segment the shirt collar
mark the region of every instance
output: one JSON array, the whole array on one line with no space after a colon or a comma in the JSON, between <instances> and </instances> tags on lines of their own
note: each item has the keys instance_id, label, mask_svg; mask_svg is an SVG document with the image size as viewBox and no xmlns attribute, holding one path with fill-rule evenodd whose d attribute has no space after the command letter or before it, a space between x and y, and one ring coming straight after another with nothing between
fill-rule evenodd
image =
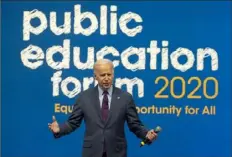
<instances>
[{"instance_id":1,"label":"shirt collar","mask_svg":"<svg viewBox=\"0 0 232 157\"><path fill-rule=\"evenodd\" d=\"M103 94L103 91L99 85L98 87L99 96L100 98ZM112 85L107 91L108 91L110 98L112 95L113 89Z\"/></svg>"}]
</instances>

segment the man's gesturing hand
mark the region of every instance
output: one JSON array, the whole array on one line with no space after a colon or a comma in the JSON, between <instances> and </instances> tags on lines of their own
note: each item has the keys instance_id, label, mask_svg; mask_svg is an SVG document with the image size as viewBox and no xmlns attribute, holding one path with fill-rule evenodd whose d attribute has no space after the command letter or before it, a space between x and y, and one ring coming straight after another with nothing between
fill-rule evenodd
<instances>
[{"instance_id":1,"label":"man's gesturing hand","mask_svg":"<svg viewBox=\"0 0 232 157\"><path fill-rule=\"evenodd\" d=\"M155 132L153 128L152 130L148 131L147 136L146 134L146 138L147 138L151 141L155 140L158 136L156 132Z\"/></svg>"},{"instance_id":2,"label":"man's gesturing hand","mask_svg":"<svg viewBox=\"0 0 232 157\"><path fill-rule=\"evenodd\" d=\"M52 123L48 123L48 126L50 130L54 133L59 133L60 131L59 124L58 124L56 119L55 116L52 116L53 123L52 121Z\"/></svg>"}]
</instances>

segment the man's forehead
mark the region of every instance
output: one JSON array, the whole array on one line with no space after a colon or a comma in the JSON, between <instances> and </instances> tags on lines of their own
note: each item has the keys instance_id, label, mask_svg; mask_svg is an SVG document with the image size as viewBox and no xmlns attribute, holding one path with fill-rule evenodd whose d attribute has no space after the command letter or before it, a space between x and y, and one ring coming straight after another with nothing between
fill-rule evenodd
<instances>
[{"instance_id":1,"label":"man's forehead","mask_svg":"<svg viewBox=\"0 0 232 157\"><path fill-rule=\"evenodd\" d=\"M111 68L106 68L98 69L98 67L95 71L97 72L95 73L102 74L110 74L115 73L112 71L115 71Z\"/></svg>"},{"instance_id":2,"label":"man's forehead","mask_svg":"<svg viewBox=\"0 0 232 157\"><path fill-rule=\"evenodd\" d=\"M112 73L114 71L111 69L100 69L102 70L97 70L98 73Z\"/></svg>"}]
</instances>

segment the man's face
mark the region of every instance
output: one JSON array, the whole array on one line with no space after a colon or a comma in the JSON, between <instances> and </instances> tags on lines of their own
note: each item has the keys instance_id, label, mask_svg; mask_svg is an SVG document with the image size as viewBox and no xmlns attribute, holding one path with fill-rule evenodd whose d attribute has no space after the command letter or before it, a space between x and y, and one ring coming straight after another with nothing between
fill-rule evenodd
<instances>
[{"instance_id":1,"label":"man's face","mask_svg":"<svg viewBox=\"0 0 232 157\"><path fill-rule=\"evenodd\" d=\"M104 63L106 64L100 64L96 66L95 71L95 78L98 82L98 85L104 90L106 90L110 88L112 84L114 77L114 73L112 65L108 63Z\"/></svg>"}]
</instances>

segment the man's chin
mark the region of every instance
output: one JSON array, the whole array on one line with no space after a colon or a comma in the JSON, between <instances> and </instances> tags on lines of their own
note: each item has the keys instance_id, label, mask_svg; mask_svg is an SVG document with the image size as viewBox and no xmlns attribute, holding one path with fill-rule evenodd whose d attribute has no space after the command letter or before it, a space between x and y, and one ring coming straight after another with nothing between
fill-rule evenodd
<instances>
[{"instance_id":1,"label":"man's chin","mask_svg":"<svg viewBox=\"0 0 232 157\"><path fill-rule=\"evenodd\" d=\"M102 87L106 90L107 90L112 86L110 85L105 85Z\"/></svg>"}]
</instances>

